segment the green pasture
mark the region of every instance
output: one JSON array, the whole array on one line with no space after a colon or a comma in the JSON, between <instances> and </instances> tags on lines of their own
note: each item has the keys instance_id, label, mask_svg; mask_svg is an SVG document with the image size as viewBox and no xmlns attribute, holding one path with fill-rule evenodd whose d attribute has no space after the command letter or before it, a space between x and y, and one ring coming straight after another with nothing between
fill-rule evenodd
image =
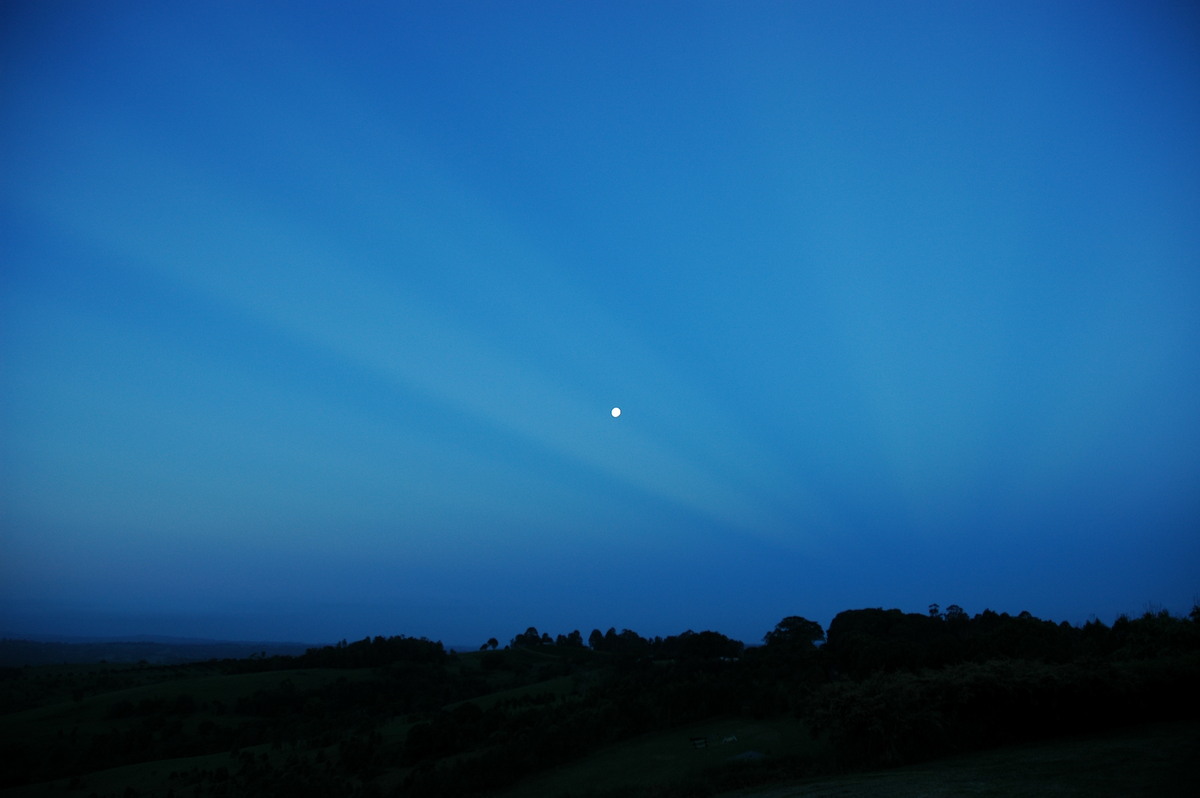
<instances>
[{"instance_id":1,"label":"green pasture","mask_svg":"<svg viewBox=\"0 0 1200 798\"><path fill-rule=\"evenodd\" d=\"M502 702L511 701L517 701L530 696L536 696L550 693L560 698L570 694L574 691L577 683L577 677L571 676L563 676L519 687L498 691L481 696L453 703L446 706L447 711L465 704L476 704L480 709L487 710Z\"/></svg>"},{"instance_id":2,"label":"green pasture","mask_svg":"<svg viewBox=\"0 0 1200 798\"><path fill-rule=\"evenodd\" d=\"M741 755L775 757L815 752L817 745L802 722L794 719L755 720L731 717L698 723L644 735L600 749L583 759L557 767L498 794L504 798L542 798L577 795L619 795L622 791L697 779L705 770L727 764ZM705 738L705 747L694 747L693 738Z\"/></svg>"},{"instance_id":3,"label":"green pasture","mask_svg":"<svg viewBox=\"0 0 1200 798\"><path fill-rule=\"evenodd\" d=\"M953 757L906 767L831 778L816 779L720 794L719 798L911 798L915 796L938 798L1190 798L1200 793L1200 778L1195 767L1200 760L1200 720L1156 724L1086 736L1026 744Z\"/></svg>"},{"instance_id":4,"label":"green pasture","mask_svg":"<svg viewBox=\"0 0 1200 798\"><path fill-rule=\"evenodd\" d=\"M1049 796L1178 796L1200 794L1193 762L1200 762L1200 721L1168 723L952 757L903 768L804 781L723 794L723 798L898 798L902 796L966 796L982 798ZM233 712L239 698L293 684L298 694L336 682L380 679L378 669L304 669L221 675L213 666L199 665L171 667L48 666L30 669L4 687L28 690L39 699L32 708L0 715L0 750L15 751L27 746L63 747L65 738L108 734L129 725L130 719L111 716L117 703L166 702L190 695L196 709L177 720L192 734L205 719L235 725L243 720ZM610 798L617 795L644 795L657 788L683 784L711 790L717 777L723 785L754 783L743 777L765 778L771 763L806 758L828 763L828 752L802 721L791 718L761 720L732 716L651 733L595 749L579 760L550 768L499 794L503 798ZM190 794L197 773L225 768L235 773L246 756L283 771L294 757L310 762L341 756L337 744L322 748L276 743L177 759L164 759L88 773L73 784L65 779L0 791L0 798L119 793L129 786L143 794ZM525 675L551 675L533 684L510 687L514 670L483 668L481 655L459 655L451 666L469 674L476 667L487 677L472 684L495 684L494 692L465 701L485 709L548 693L561 699L583 689L600 672L585 669L564 677L552 666L557 658L543 652L522 650L510 653L507 665L527 666ZM401 785L409 770L398 766L409 730L422 716L398 715L376 726L379 762L376 785L386 792ZM736 764L743 755L768 767L739 770Z\"/></svg>"},{"instance_id":5,"label":"green pasture","mask_svg":"<svg viewBox=\"0 0 1200 798\"><path fill-rule=\"evenodd\" d=\"M173 786L177 789L188 783L186 779L180 779L177 785L172 784L171 773L186 773L192 769L211 770L224 767L232 769L236 767L236 759L227 752L184 758L158 760L92 772L80 777L76 783L69 778L0 790L0 798L51 798L55 796L118 793L131 788L142 794L152 795L167 791ZM270 746L259 746L246 751L265 752Z\"/></svg>"},{"instance_id":6,"label":"green pasture","mask_svg":"<svg viewBox=\"0 0 1200 798\"><path fill-rule=\"evenodd\" d=\"M231 714L234 702L257 691L277 689L286 681L290 681L299 691L331 683L341 678L351 680L367 678L372 674L360 670L307 669L239 674L214 674L210 671L181 671L164 680L149 679L146 684L85 696L80 699L60 698L54 702L23 711L0 715L0 745L10 745L18 741L36 740L73 728L88 734L107 731L109 726L125 724L125 720L112 718L109 714L114 705L125 700L135 705L147 699L173 700L181 696L191 696L197 703L197 710L191 717L193 722L215 716L210 707L212 702L221 702Z\"/></svg>"},{"instance_id":7,"label":"green pasture","mask_svg":"<svg viewBox=\"0 0 1200 798\"><path fill-rule=\"evenodd\" d=\"M0 715L0 749L11 751L32 743L35 747L49 746L66 735L79 735L80 740L103 735L128 726L130 719L111 717L112 708L124 700L135 706L145 699L171 701L181 696L192 696L197 709L181 721L190 732L206 720L236 724L241 718L233 712L237 700L261 690L276 690L289 681L299 692L344 679L352 681L374 677L370 670L321 669L287 670L240 674L219 674L208 668L148 669L143 680L140 674L133 674L134 680L145 683L75 699L63 698L24 711ZM226 752L176 759L156 760L88 773L81 777L76 788L66 779L0 791L1 796L44 796L68 794L119 792L129 786L145 794L154 794L189 783L185 775L172 779L170 774L226 767L236 771L238 762ZM266 744L241 749L278 765L289 752L281 752ZM90 678L92 671L76 671L77 678ZM225 711L215 711L218 701ZM316 755L308 750L304 757Z\"/></svg>"}]
</instances>

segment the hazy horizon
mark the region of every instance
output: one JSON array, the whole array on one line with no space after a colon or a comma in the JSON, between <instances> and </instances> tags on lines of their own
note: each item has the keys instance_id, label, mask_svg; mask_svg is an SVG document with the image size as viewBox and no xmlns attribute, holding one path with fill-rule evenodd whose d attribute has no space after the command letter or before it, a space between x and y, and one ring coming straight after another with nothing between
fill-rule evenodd
<instances>
[{"instance_id":1,"label":"hazy horizon","mask_svg":"<svg viewBox=\"0 0 1200 798\"><path fill-rule=\"evenodd\" d=\"M127 618L88 619L84 618L63 619L64 625L49 624L52 629L64 629L69 631L19 630L0 628L0 638L71 642L94 639L114 642L139 638L158 638L185 641L292 643L331 645L344 640L350 642L381 636L423 637L461 650L474 650L491 638L496 638L502 647L531 625L552 637L578 630L586 640L592 630L629 629L648 639L677 635L686 631L716 631L751 646L762 644L764 636L786 615L772 621L759 632L731 633L724 629L702 624L683 629L670 630L633 628L626 624L602 624L556 628L528 624L519 628L489 632L483 631L475 635L478 639L460 639L429 633L416 634L400 629L385 628L373 632L317 638L283 637L266 632L260 635L233 637L220 633L220 628L237 629L239 625L222 616L210 618L181 616L173 620L173 629L209 630L190 634L175 632L152 631L155 622L132 616ZM1120 617L1136 618L1148 613L1168 612L1175 617L1186 617L1196 603L1185 608L1166 607L1156 602L1146 602L1138 609L1120 612L1108 617L1091 612L1081 619L1037 616L1040 620L1058 623L1065 621L1077 627L1091 620L1099 620L1109 627ZM963 608L971 618L987 610L1016 617L1023 611L984 606L973 611ZM885 604L873 608L901 610L906 613L926 614L929 608L901 607ZM821 617L795 612L827 629L833 616ZM872 609L867 607L846 607L838 611ZM749 630L750 625L744 621L736 627ZM148 631L111 631L122 629L152 629ZM243 626L247 629L269 629L264 626ZM937 603L943 612L951 605ZM364 628L362 624L353 624L354 628Z\"/></svg>"},{"instance_id":2,"label":"hazy horizon","mask_svg":"<svg viewBox=\"0 0 1200 798\"><path fill-rule=\"evenodd\" d=\"M788 614L827 623L840 610L882 606L920 612L931 602L1081 623L1160 606L1185 615L1200 592L1200 13L1169 3L235 3L5 3L0 23L0 629L321 642L397 633L463 645L522 632L629 628L649 637L707 628L753 643Z\"/></svg>"}]
</instances>

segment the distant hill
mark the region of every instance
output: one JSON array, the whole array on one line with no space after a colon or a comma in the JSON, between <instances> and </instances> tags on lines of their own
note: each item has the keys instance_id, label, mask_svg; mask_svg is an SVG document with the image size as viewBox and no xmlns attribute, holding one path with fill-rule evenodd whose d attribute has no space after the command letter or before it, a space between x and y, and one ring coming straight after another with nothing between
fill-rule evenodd
<instances>
[{"instance_id":1,"label":"distant hill","mask_svg":"<svg viewBox=\"0 0 1200 798\"><path fill-rule=\"evenodd\" d=\"M288 656L302 654L315 644L288 642L221 641L157 636L137 636L131 639L79 638L18 638L6 636L0 640L0 667L54 664L82 664L103 662L166 665L205 661L213 659L242 659L254 656Z\"/></svg>"}]
</instances>

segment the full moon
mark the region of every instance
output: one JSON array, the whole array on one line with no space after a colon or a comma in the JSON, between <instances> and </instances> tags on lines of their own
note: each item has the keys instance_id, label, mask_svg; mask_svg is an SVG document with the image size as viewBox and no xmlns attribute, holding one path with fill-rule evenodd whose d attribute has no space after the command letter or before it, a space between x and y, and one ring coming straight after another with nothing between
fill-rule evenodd
<instances>
[{"instance_id":1,"label":"full moon","mask_svg":"<svg viewBox=\"0 0 1200 798\"><path fill-rule=\"evenodd\" d=\"M621 409L618 407L612 407L611 414L613 418L619 417L621 413Z\"/></svg>"}]
</instances>

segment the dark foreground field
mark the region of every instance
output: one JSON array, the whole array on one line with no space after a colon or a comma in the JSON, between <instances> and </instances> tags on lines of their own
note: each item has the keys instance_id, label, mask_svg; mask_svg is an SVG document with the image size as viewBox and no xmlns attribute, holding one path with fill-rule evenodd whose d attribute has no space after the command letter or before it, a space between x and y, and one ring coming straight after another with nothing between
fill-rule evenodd
<instances>
[{"instance_id":1,"label":"dark foreground field","mask_svg":"<svg viewBox=\"0 0 1200 798\"><path fill-rule=\"evenodd\" d=\"M746 750L791 750L806 743L800 730L787 725L728 719L681 730L693 734L738 732L738 741L707 752L685 750L678 735L651 735L606 749L569 766L563 766L503 793L501 798L536 798L540 796L617 797L645 790L652 794L722 798L945 798L960 796L975 798L1041 798L1045 796L1103 798L1195 796L1200 785L1196 764L1200 759L1200 721L1151 724L1128 729L1015 746L940 759L921 764L834 777L793 780L740 790L720 791L707 781L713 767Z\"/></svg>"},{"instance_id":2,"label":"dark foreground field","mask_svg":"<svg viewBox=\"0 0 1200 798\"><path fill-rule=\"evenodd\" d=\"M467 798L676 798L820 796L1198 795L1195 762L1200 761L1200 609L1183 619L1160 613L1078 628L1021 615L935 613L925 615L874 609L841 612L827 630L798 616L786 618L754 649L711 631L648 640L629 630L551 636L530 628L502 647L495 639L476 652L449 652L438 642L399 636L311 649L297 656L267 655L172 664L100 662L0 667L0 797L73 795L83 798L329 798Z\"/></svg>"},{"instance_id":3,"label":"dark foreground field","mask_svg":"<svg viewBox=\"0 0 1200 798\"><path fill-rule=\"evenodd\" d=\"M1148 725L1132 729L959 756L917 765L836 778L813 780L719 794L724 798L958 798L1140 798L1184 798L1200 794L1200 721Z\"/></svg>"}]
</instances>

